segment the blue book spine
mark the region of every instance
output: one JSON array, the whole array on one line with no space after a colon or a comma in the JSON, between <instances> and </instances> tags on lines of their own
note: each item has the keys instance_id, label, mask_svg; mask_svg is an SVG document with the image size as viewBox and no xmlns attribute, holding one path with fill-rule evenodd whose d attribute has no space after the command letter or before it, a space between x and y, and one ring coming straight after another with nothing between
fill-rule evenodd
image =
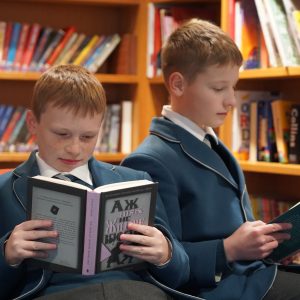
<instances>
[{"instance_id":1,"label":"blue book spine","mask_svg":"<svg viewBox=\"0 0 300 300\"><path fill-rule=\"evenodd\" d=\"M8 70L11 70L15 58L18 42L21 30L21 23L15 22L17 23L13 23L12 36L10 41L7 59L6 66L5 68Z\"/></svg>"},{"instance_id":2,"label":"blue book spine","mask_svg":"<svg viewBox=\"0 0 300 300\"><path fill-rule=\"evenodd\" d=\"M100 54L104 48L107 42L109 42L111 40L111 36L107 36L109 37L105 37L100 44L95 50L94 52L85 63L84 66L85 68L89 69L89 68L93 63L95 60Z\"/></svg>"},{"instance_id":3,"label":"blue book spine","mask_svg":"<svg viewBox=\"0 0 300 300\"><path fill-rule=\"evenodd\" d=\"M10 119L14 110L15 109L11 106L7 106L3 115L3 118L1 118L0 127L0 139L1 139L3 134Z\"/></svg>"}]
</instances>

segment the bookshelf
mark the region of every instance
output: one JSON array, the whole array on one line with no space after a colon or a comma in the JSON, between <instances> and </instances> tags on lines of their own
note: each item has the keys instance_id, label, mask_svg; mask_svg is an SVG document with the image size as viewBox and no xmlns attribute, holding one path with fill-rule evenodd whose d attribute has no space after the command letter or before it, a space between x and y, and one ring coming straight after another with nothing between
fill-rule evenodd
<instances>
[{"instance_id":1,"label":"bookshelf","mask_svg":"<svg viewBox=\"0 0 300 300\"><path fill-rule=\"evenodd\" d=\"M240 161L240 165L244 171L246 179L248 192L251 194L256 194L267 195L279 199L290 201L299 201L300 197L296 190L300 183L300 164L286 164L276 163L258 162ZM238 84L237 89L252 90L272 90L274 87L289 98L295 100L299 99L297 91L300 81L300 67L279 67L275 68L270 68L245 70L240 73L240 78ZM228 14L229 4L229 0L223 0L221 7L221 25L224 30L228 31L229 18ZM231 143L231 120L230 116L222 128L220 136L230 148Z\"/></svg>"},{"instance_id":2,"label":"bookshelf","mask_svg":"<svg viewBox=\"0 0 300 300\"><path fill-rule=\"evenodd\" d=\"M78 31L93 34L134 33L137 37L136 74L115 74L114 69L110 63L110 58L96 76L103 83L107 93L109 102L113 102L128 99L133 100L133 130L132 135L133 149L147 136L149 127L152 117L160 114L163 105L168 103L168 96L161 76L147 78L147 41L148 19L148 3L168 5L190 4L198 8L204 5L214 6L220 13L220 19L214 21L227 31L229 20L228 12L229 0L97 0L16 0L10 1L0 0L0 21L36 22L58 28L62 28L68 25L75 25ZM245 173L249 193L266 193L275 198L289 199L299 201L300 199L295 187L300 186L300 165L240 161L240 163ZM280 67L272 68L246 70L241 72L237 89L270 90L274 87L296 99L298 95L298 88L300 81L300 67ZM0 84L1 96L0 103L28 106L35 81L40 77L39 73L4 72L0 70ZM0 153L0 169L15 166L27 158L29 154L11 153ZM219 130L220 137L227 146L231 146L231 117L229 116L224 124ZM121 153L96 154L97 159L117 163L126 155Z\"/></svg>"},{"instance_id":3,"label":"bookshelf","mask_svg":"<svg viewBox=\"0 0 300 300\"><path fill-rule=\"evenodd\" d=\"M133 104L133 146L136 146L141 139L141 130L144 128L141 125L140 110L145 108L143 100L139 101L142 92L141 85L142 70L141 63L143 59L140 54L143 48L142 41L139 37L143 35L142 23L146 13L146 8L142 9L142 1L138 0L51 0L40 1L38 0L28 0L22 1L16 0L10 1L0 0L0 20L5 22L38 23L44 26L50 26L56 29L65 28L71 25L75 26L77 32L84 33L87 35L108 35L117 33L121 36L128 33L137 35L137 50L139 53L131 58L136 66L136 72L133 74L116 74L115 69L116 67L113 62L115 53L112 54L96 74L96 76L103 85L107 94L108 103L120 103L124 100L131 100ZM0 71L0 87L1 93L0 104L10 104L15 106L19 105L29 107L34 84L41 74L40 72L27 72L5 71ZM14 167L24 161L28 157L29 153L12 153L0 152L0 168L9 168ZM116 163L120 162L125 155L121 153L95 153L96 158L105 161ZM145 130L148 125L144 125Z\"/></svg>"}]
</instances>

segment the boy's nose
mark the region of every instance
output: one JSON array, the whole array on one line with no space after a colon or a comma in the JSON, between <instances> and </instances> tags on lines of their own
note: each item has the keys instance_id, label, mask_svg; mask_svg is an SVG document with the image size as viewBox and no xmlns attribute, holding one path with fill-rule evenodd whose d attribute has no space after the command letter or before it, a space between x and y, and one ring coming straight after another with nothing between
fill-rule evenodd
<instances>
[{"instance_id":1,"label":"boy's nose","mask_svg":"<svg viewBox=\"0 0 300 300\"><path fill-rule=\"evenodd\" d=\"M81 149L80 145L80 141L77 139L75 139L71 141L65 148L67 152L73 156L78 156L80 153L80 149Z\"/></svg>"},{"instance_id":2,"label":"boy's nose","mask_svg":"<svg viewBox=\"0 0 300 300\"><path fill-rule=\"evenodd\" d=\"M231 107L231 109L236 106L236 98L234 92L233 92L228 95L227 96L227 97L224 102L226 108Z\"/></svg>"}]
</instances>

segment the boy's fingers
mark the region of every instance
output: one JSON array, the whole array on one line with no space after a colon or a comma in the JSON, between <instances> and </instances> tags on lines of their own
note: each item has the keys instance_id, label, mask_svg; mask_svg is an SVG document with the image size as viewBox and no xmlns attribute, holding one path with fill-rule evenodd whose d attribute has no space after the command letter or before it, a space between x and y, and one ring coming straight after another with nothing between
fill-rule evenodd
<instances>
[{"instance_id":1,"label":"boy's fingers","mask_svg":"<svg viewBox=\"0 0 300 300\"><path fill-rule=\"evenodd\" d=\"M28 242L26 245L26 250L33 251L37 251L37 252L50 250L54 250L58 247L56 246L58 245L50 243L36 242Z\"/></svg>"},{"instance_id":2,"label":"boy's fingers","mask_svg":"<svg viewBox=\"0 0 300 300\"><path fill-rule=\"evenodd\" d=\"M139 224L133 223L129 223L128 225L128 229L131 230L135 231L141 234L148 236L152 236L153 228L153 227L146 225Z\"/></svg>"},{"instance_id":3,"label":"boy's fingers","mask_svg":"<svg viewBox=\"0 0 300 300\"><path fill-rule=\"evenodd\" d=\"M28 220L30 221L26 221L16 226L17 227L20 229L27 231L42 228L47 228L52 226L53 224L51 220Z\"/></svg>"},{"instance_id":4,"label":"boy's fingers","mask_svg":"<svg viewBox=\"0 0 300 300\"><path fill-rule=\"evenodd\" d=\"M274 224L269 224L265 225L263 229L262 228L262 233L265 234L269 234L274 233L280 231L287 230L292 228L292 224L288 223L272 223Z\"/></svg>"},{"instance_id":5,"label":"boy's fingers","mask_svg":"<svg viewBox=\"0 0 300 300\"><path fill-rule=\"evenodd\" d=\"M127 234L122 234L120 237L121 240L124 241L138 244L140 245L149 246L153 245L151 243L151 239L149 239L149 237L143 235Z\"/></svg>"},{"instance_id":6,"label":"boy's fingers","mask_svg":"<svg viewBox=\"0 0 300 300\"><path fill-rule=\"evenodd\" d=\"M32 241L44 238L57 238L58 236L58 232L56 231L38 230L34 230L32 231L28 231L24 233L24 239L30 241Z\"/></svg>"}]
</instances>

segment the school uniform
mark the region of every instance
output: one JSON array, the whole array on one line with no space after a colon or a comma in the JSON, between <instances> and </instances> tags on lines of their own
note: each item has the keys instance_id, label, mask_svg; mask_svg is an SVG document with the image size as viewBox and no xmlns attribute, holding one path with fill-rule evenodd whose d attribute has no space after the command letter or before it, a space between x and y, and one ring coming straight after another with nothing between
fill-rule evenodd
<instances>
[{"instance_id":1,"label":"school uniform","mask_svg":"<svg viewBox=\"0 0 300 300\"><path fill-rule=\"evenodd\" d=\"M153 119L150 129L150 134L139 147L121 163L126 166L149 173L153 180L159 182L159 191L166 214L166 221L177 239L183 246L189 257L191 273L189 283L179 289L189 294L201 298L217 300L245 300L262 299L271 287L276 275L277 270L275 265L267 265L260 261L239 261L229 264L227 263L224 251L223 239L229 236L245 222L254 220L242 171L234 158L229 151L215 135L211 128L201 128L186 118L175 113L168 107L164 107L163 113L164 117ZM206 133L209 134L211 142L207 143ZM180 295L179 298L186 299L185 295Z\"/></svg>"},{"instance_id":2,"label":"school uniform","mask_svg":"<svg viewBox=\"0 0 300 300\"><path fill-rule=\"evenodd\" d=\"M31 299L37 296L60 292L84 286L86 284L92 284L103 282L122 280L132 280L141 281L147 278L154 277L164 284L178 286L187 281L189 274L189 269L188 258L186 254L169 233L167 226L159 215L155 220L156 226L167 236L171 243L173 251L172 256L169 262L161 267L157 267L149 264L149 272L145 272L137 273L129 271L115 271L105 272L91 276L83 276L79 274L60 273L56 273L43 269L32 270L28 267L25 260L20 266L16 267L9 266L5 260L4 253L4 245L14 227L26 220L27 204L27 178L33 176L41 174L40 168L45 176L53 176L56 171L51 169L42 161L36 157L36 152L33 152L27 161L18 167L13 171L0 176L0 209L1 213L0 230L0 299ZM75 170L74 174L82 180L95 187L106 184L124 181L144 179L152 179L144 172L140 172L123 167L117 166L102 162L97 161L92 157L87 165ZM169 273L170 269L174 275L165 279L165 272ZM161 205L158 197L157 202L158 206ZM180 270L180 274L178 277L178 270Z\"/></svg>"}]
</instances>

